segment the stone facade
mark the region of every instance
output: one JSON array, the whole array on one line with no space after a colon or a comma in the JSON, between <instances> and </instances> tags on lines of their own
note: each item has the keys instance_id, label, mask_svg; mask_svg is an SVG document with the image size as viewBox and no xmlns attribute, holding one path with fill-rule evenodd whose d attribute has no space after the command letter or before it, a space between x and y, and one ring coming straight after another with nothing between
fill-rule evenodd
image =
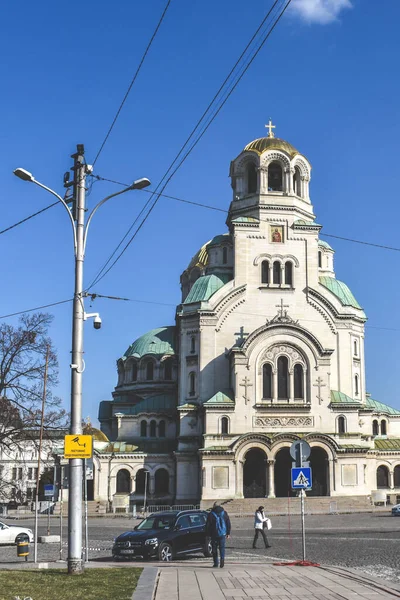
<instances>
[{"instance_id":1,"label":"stone facade","mask_svg":"<svg viewBox=\"0 0 400 600\"><path fill-rule=\"evenodd\" d=\"M119 377L113 400L101 404L99 417L102 429L112 442L98 454L99 468L108 481L98 486L98 495L104 497L106 486L108 499L123 488L140 502L144 495L144 472L152 503L187 503L225 498L288 496L290 492L290 444L301 437L310 444L314 481L312 495L369 495L378 488L393 496L400 495L400 412L371 398L366 389L364 341L365 313L345 283L335 278L333 249L320 236L309 194L311 163L289 143L271 136L251 142L231 164L230 172L233 194L227 221L228 231L205 244L193 258L181 277L182 301L177 308L175 326L154 330L133 343L118 363ZM119 467L129 473L129 484L116 484ZM103 467L113 454L109 471Z\"/></svg>"}]
</instances>

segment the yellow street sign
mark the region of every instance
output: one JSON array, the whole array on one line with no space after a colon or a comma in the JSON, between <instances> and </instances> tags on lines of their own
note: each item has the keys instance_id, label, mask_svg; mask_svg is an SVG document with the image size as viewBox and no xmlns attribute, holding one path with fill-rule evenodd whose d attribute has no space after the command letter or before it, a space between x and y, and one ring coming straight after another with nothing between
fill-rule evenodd
<instances>
[{"instance_id":1,"label":"yellow street sign","mask_svg":"<svg viewBox=\"0 0 400 600\"><path fill-rule=\"evenodd\" d=\"M84 459L92 457L92 435L66 435L64 441L64 458L70 459L73 458L80 458Z\"/></svg>"}]
</instances>

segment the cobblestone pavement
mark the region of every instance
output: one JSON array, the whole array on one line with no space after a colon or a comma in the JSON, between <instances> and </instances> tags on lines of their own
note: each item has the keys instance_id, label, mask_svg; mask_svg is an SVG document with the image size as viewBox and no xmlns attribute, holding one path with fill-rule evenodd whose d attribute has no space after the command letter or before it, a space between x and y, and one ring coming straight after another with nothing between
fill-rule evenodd
<instances>
[{"instance_id":1,"label":"cobblestone pavement","mask_svg":"<svg viewBox=\"0 0 400 600\"><path fill-rule=\"evenodd\" d=\"M400 565L398 560L400 539L400 518L392 517L389 508L386 513L373 513L337 515L315 515L306 517L306 559L326 565L334 565L358 569L363 573L381 577L389 581L400 583ZM265 564L266 560L270 561L302 559L300 517L296 515L289 518L285 516L272 518L273 528L269 533L269 538L272 548L268 550L261 548L261 541L257 550L252 550L253 518L232 518L232 536L227 545L227 561ZM107 518L90 518L89 525L89 559L96 561L110 560L113 538L123 532L133 528L138 521L125 518ZM64 526L62 553L59 544L38 544L38 560L44 562L67 558L67 530ZM15 546L0 547L0 569L2 562L18 561ZM186 559L185 564L204 566L211 562L200 555ZM51 534L59 534L59 519L51 518ZM46 518L42 518L39 527L39 536L46 533ZM33 520L20 520L14 524L33 527ZM33 546L29 558L33 561ZM11 520L5 521L11 524Z\"/></svg>"}]
</instances>

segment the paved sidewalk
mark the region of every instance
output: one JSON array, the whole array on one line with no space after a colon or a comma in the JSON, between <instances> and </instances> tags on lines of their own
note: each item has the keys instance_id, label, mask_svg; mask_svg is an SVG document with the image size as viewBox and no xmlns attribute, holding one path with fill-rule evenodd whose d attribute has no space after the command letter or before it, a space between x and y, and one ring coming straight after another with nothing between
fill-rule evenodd
<instances>
[{"instance_id":1,"label":"paved sidewalk","mask_svg":"<svg viewBox=\"0 0 400 600\"><path fill-rule=\"evenodd\" d=\"M388 586L384 583L349 570L329 567L274 566L273 564L259 565L228 565L223 569L206 566L197 568L180 566L176 567L161 567L154 598L156 600L311 600L382 600L400 598L400 591ZM152 600L150 594L147 600Z\"/></svg>"}]
</instances>

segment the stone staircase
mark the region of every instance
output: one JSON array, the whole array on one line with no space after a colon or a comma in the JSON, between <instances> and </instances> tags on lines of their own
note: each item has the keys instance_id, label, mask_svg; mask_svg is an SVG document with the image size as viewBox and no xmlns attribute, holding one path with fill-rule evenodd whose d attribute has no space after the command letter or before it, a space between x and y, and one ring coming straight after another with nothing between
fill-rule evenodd
<instances>
[{"instance_id":1,"label":"stone staircase","mask_svg":"<svg viewBox=\"0 0 400 600\"><path fill-rule=\"evenodd\" d=\"M243 499L222 500L220 503L231 515L253 515L255 511L260 505L264 506L266 514L274 515L301 514L301 502L299 497L291 497L289 498L257 498L253 499L249 498ZM380 510L380 508L374 507L368 497L364 496L337 496L333 497L305 497L305 514L325 514L369 512ZM201 509L207 509L212 507L214 501L210 500L201 502Z\"/></svg>"},{"instance_id":2,"label":"stone staircase","mask_svg":"<svg viewBox=\"0 0 400 600\"><path fill-rule=\"evenodd\" d=\"M102 501L88 501L88 516L90 517L104 515L106 514L107 510L106 502ZM60 515L61 509L61 503L57 502L54 506L53 516L57 516ZM68 516L68 502L63 502L63 516Z\"/></svg>"}]
</instances>

